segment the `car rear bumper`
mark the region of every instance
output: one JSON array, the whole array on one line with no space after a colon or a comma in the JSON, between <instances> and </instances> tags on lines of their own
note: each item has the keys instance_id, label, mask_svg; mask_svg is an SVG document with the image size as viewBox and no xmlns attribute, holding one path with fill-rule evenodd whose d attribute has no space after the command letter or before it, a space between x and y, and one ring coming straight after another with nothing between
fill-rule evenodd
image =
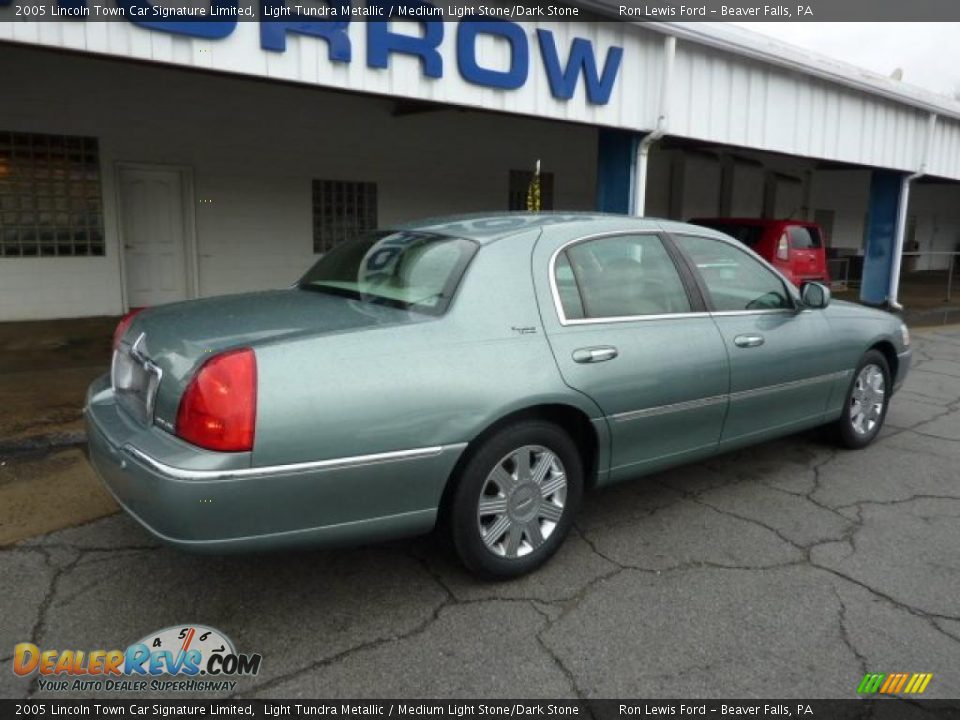
<instances>
[{"instance_id":1,"label":"car rear bumper","mask_svg":"<svg viewBox=\"0 0 960 720\"><path fill-rule=\"evenodd\" d=\"M137 425L113 402L112 392L99 381L90 388L84 413L88 437L89 457L100 478L122 508L161 541L192 551L220 552L269 550L295 546L350 544L429 531L433 526L444 485L463 449L463 444L264 468L250 467L248 454L230 455L201 451L157 429Z\"/></svg>"}]
</instances>

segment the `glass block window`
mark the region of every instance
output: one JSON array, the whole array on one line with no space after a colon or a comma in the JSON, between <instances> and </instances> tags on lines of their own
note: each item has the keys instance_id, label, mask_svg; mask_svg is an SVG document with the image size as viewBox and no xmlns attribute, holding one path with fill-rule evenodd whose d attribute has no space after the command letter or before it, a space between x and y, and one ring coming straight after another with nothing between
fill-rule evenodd
<instances>
[{"instance_id":1,"label":"glass block window","mask_svg":"<svg viewBox=\"0 0 960 720\"><path fill-rule=\"evenodd\" d=\"M0 257L73 256L102 256L105 252L101 185L97 140L93 138L0 131Z\"/></svg>"},{"instance_id":2,"label":"glass block window","mask_svg":"<svg viewBox=\"0 0 960 720\"><path fill-rule=\"evenodd\" d=\"M372 182L362 182L327 180L314 180L312 186L313 224L313 251L318 254L325 253L338 244L355 238L377 227L377 184Z\"/></svg>"},{"instance_id":3,"label":"glass block window","mask_svg":"<svg viewBox=\"0 0 960 720\"><path fill-rule=\"evenodd\" d=\"M534 176L533 171L511 170L509 176L509 188L508 211L525 211L527 207L527 195L530 184ZM546 211L554 210L554 174L550 172L541 172L540 179L541 193L541 210Z\"/></svg>"}]
</instances>

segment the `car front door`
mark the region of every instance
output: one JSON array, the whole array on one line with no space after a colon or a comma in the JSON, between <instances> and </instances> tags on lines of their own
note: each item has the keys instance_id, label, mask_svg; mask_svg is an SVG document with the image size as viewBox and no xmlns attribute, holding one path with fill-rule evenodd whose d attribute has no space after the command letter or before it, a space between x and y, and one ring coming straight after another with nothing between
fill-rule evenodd
<instances>
[{"instance_id":1,"label":"car front door","mask_svg":"<svg viewBox=\"0 0 960 720\"><path fill-rule=\"evenodd\" d=\"M727 402L728 368L723 340L705 308L693 278L676 249L655 231L605 234L539 242L534 254L535 274L547 336L565 383L592 398L602 409L611 430L610 481L714 452L718 443Z\"/></svg>"},{"instance_id":2,"label":"car front door","mask_svg":"<svg viewBox=\"0 0 960 720\"><path fill-rule=\"evenodd\" d=\"M734 445L816 424L822 420L837 373L831 371L831 355L827 351L831 329L822 312L803 309L794 293L790 292L782 278L757 257L731 241L688 235L673 235L674 239L698 277L714 321L725 342L730 364L730 401L720 445Z\"/></svg>"}]
</instances>

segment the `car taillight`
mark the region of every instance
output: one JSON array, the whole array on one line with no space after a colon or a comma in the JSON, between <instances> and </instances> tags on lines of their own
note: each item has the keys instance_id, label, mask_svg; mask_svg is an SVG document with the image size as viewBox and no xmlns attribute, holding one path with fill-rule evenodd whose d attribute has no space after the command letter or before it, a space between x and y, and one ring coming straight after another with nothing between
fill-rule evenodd
<instances>
[{"instance_id":1,"label":"car taillight","mask_svg":"<svg viewBox=\"0 0 960 720\"><path fill-rule=\"evenodd\" d=\"M257 369L254 351L248 347L216 355L205 362L190 382L180 402L176 423L176 434L185 441L207 449L226 452L250 451L253 447L256 417Z\"/></svg>"},{"instance_id":2,"label":"car taillight","mask_svg":"<svg viewBox=\"0 0 960 720\"><path fill-rule=\"evenodd\" d=\"M114 332L112 342L112 349L115 350L117 349L123 336L126 332L136 315L145 309L141 307L130 310L129 312L122 316Z\"/></svg>"},{"instance_id":3,"label":"car taillight","mask_svg":"<svg viewBox=\"0 0 960 720\"><path fill-rule=\"evenodd\" d=\"M789 260L789 240L785 232L781 237L779 241L776 256L780 260Z\"/></svg>"}]
</instances>

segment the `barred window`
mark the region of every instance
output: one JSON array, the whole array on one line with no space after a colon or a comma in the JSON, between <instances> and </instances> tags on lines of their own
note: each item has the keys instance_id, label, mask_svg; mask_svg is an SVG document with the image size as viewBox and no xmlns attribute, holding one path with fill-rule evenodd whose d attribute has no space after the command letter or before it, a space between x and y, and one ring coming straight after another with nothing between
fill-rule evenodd
<instances>
[{"instance_id":1,"label":"barred window","mask_svg":"<svg viewBox=\"0 0 960 720\"><path fill-rule=\"evenodd\" d=\"M533 171L511 170L509 174L509 187L508 210L513 211L525 211L527 207L527 193L534 176ZM541 172L540 176L541 194L541 210L548 211L554 209L554 174L550 172Z\"/></svg>"},{"instance_id":2,"label":"barred window","mask_svg":"<svg viewBox=\"0 0 960 720\"><path fill-rule=\"evenodd\" d=\"M314 180L312 190L313 218L313 252L319 254L325 253L340 243L354 239L377 227L377 184L372 182L363 182L324 180Z\"/></svg>"},{"instance_id":3,"label":"barred window","mask_svg":"<svg viewBox=\"0 0 960 720\"><path fill-rule=\"evenodd\" d=\"M95 138L0 131L0 257L61 256L102 256L105 252L101 183L98 155L98 144Z\"/></svg>"}]
</instances>

